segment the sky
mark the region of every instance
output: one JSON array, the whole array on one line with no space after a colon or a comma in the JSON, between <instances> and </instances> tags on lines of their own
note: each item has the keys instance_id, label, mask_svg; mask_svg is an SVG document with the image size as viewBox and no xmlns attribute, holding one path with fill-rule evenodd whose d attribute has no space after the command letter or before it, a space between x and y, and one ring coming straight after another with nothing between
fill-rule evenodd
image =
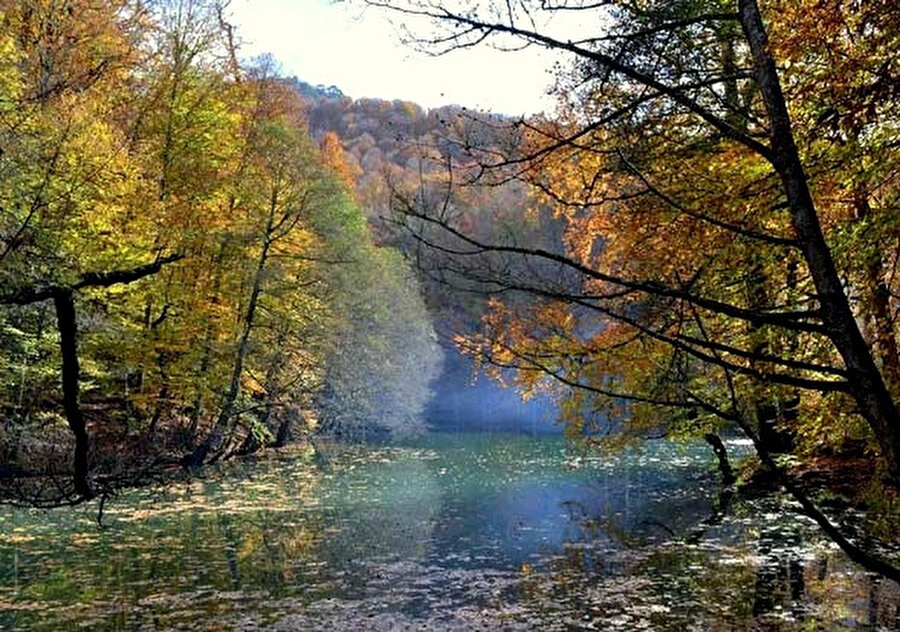
<instances>
[{"instance_id":1,"label":"sky","mask_svg":"<svg viewBox=\"0 0 900 632\"><path fill-rule=\"evenodd\" d=\"M514 116L552 110L554 101L545 93L552 80L550 73L553 56L534 47L511 53L483 46L431 57L401 43L398 29L383 11L324 0L232 0L232 19L242 40L242 55L248 57L270 52L281 65L282 74L293 76L312 84L337 85L347 96L410 100L427 108L455 104Z\"/></svg>"}]
</instances>

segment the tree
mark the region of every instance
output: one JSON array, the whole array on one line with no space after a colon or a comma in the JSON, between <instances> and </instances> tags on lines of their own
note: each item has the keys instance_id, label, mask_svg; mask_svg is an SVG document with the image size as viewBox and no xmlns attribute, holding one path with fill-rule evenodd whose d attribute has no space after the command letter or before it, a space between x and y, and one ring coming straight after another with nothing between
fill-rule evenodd
<instances>
[{"instance_id":1,"label":"tree","mask_svg":"<svg viewBox=\"0 0 900 632\"><path fill-rule=\"evenodd\" d=\"M658 409L675 410L674 420L703 434L710 428L703 418L739 427L753 439L763 459L777 469L764 435L774 419L813 442L841 430L842 415L809 422L810 412L827 405L861 416L877 446L889 479L900 480L900 418L891 393L895 332L883 316L890 283L883 254L874 258L878 266L836 258L861 220L847 217L845 203L856 195L892 209L895 162L883 166L875 186L858 168L872 148L885 157L896 118L894 101L896 10L885 3L872 10L838 2L802 13L767 5L768 30L756 0L734 2L491 4L461 10L436 2L369 2L427 22L435 31L414 41L438 53L487 41L506 47L539 46L570 56L572 70L560 77L559 117L515 122L511 135L519 141L511 152L477 147L453 175L490 184L518 178L568 226L559 248L533 247L516 239L486 240L472 233L454 217L452 195L429 207L423 194L398 196L399 220L412 232L431 275L495 296L528 295L537 300L495 300L484 337L461 341L489 361L517 369L526 389L548 374L567 387L566 417L577 428L591 411L605 410L613 423L626 418L639 436L661 425ZM846 84L818 103L810 96L835 50L853 50L845 57L862 65L843 70ZM558 35L547 15L580 11L579 25L596 25L595 32ZM878 345L869 345L857 322L877 323ZM817 128L828 115L838 118L836 134L823 136ZM863 221L867 226L893 227L889 213ZM843 123L857 126L855 139L841 130Z\"/></svg>"},{"instance_id":2,"label":"tree","mask_svg":"<svg viewBox=\"0 0 900 632\"><path fill-rule=\"evenodd\" d=\"M331 350L325 363L324 388L317 398L320 412L319 432L352 439L383 435L403 436L420 432L425 428L422 414L431 396L431 385L440 370L441 354L417 280L399 252L392 249L372 247L365 238L354 253L356 260L336 271L336 321Z\"/></svg>"},{"instance_id":3,"label":"tree","mask_svg":"<svg viewBox=\"0 0 900 632\"><path fill-rule=\"evenodd\" d=\"M83 288L104 287L131 283L158 272L165 265L182 257L175 255L134 269L87 273L72 285L66 286L55 285L24 288L12 293L0 296L0 305L29 305L49 299L53 299L57 320L61 361L61 379L65 417L75 440L73 459L73 485L75 493L74 501L89 500L96 495L90 483L88 456L90 442L79 400L80 382L80 372L78 356L78 332L74 296L75 291Z\"/></svg>"},{"instance_id":4,"label":"tree","mask_svg":"<svg viewBox=\"0 0 900 632\"><path fill-rule=\"evenodd\" d=\"M323 163L310 145L298 100L281 82L262 76L253 80L255 102L246 132L248 148L247 163L229 201L229 212L244 217L245 227L243 239L252 264L245 279L248 292L239 315L240 331L235 345L230 380L212 432L183 462L189 466L201 465L211 455L217 459L228 441L233 425L236 404L240 395L258 310L265 295L273 290L271 283L277 268L279 280L297 287L303 285L304 271L316 257L318 236L312 231L312 217L332 202L337 193L333 179L325 170Z\"/></svg>"},{"instance_id":5,"label":"tree","mask_svg":"<svg viewBox=\"0 0 900 632\"><path fill-rule=\"evenodd\" d=\"M155 273L181 256L164 256L162 247L154 250L139 235L129 234L131 206L140 192L130 154L121 151L122 131L111 115L124 95L119 84L140 57L131 37L141 31L142 10L121 2L68 4L34 1L3 6L3 75L7 81L2 110L4 155L0 201L0 273L5 285L0 301L3 306L17 305L15 315L39 314L39 331L44 331L43 301L53 300L59 337L59 358L39 358L60 367L64 416L74 439L71 489L60 492L67 502L80 502L96 495L89 479L89 435L80 404L80 374L75 292L82 289L119 286ZM21 393L28 373L23 365ZM23 338L29 332L17 330ZM27 413L17 421L27 421Z\"/></svg>"},{"instance_id":6,"label":"tree","mask_svg":"<svg viewBox=\"0 0 900 632\"><path fill-rule=\"evenodd\" d=\"M0 162L0 274L5 286L0 301L3 424L4 462L15 473L55 477L61 469L58 401L74 439L74 491L63 485L27 502L76 502L132 482L170 462L204 419L203 406L245 376L250 340L263 273L277 267L296 293L316 248L316 235L277 214L296 203L297 191L283 191L300 169L310 177L296 185L333 189L304 133L300 107L277 82L242 77L221 54L231 43L217 2L182 0L146 6L127 2L63 3L36 1L3 6L1 73L6 90L1 110L3 158ZM49 317L46 301L53 301L60 337L57 351ZM269 238L280 243L261 256L257 245ZM279 233L295 229L290 247ZM260 265L277 256L279 266ZM310 314L286 320L291 325Z\"/></svg>"},{"instance_id":7,"label":"tree","mask_svg":"<svg viewBox=\"0 0 900 632\"><path fill-rule=\"evenodd\" d=\"M525 128L525 152L489 162L481 155L481 166L502 171L502 176L523 178L563 208L589 207L573 224L582 229L580 241L572 234L565 255L508 246L491 249L502 254L548 260L566 268L598 287L670 302L734 321L736 332L749 325L826 338L843 362L840 367L827 363L791 367L794 361L730 344L720 350L714 341L688 340L655 331L644 332L703 361L737 373L788 386L850 393L875 434L890 473L898 473L897 412L875 360L861 333L831 250L822 231L820 214L813 198L773 54L756 2L747 1L726 12L712 2L657 5L604 4L600 9L616 28L608 33L577 41L561 40L519 24L531 11L522 4L497 20L476 11L464 14L440 6L413 3L399 8L408 14L433 19L450 30L423 43L463 46L496 34L574 54L584 97L570 125L521 123ZM615 196L637 197L639 211L653 210L659 219L680 221L692 230L702 228L701 242L717 247L725 238L758 248L777 249L787 259L798 253L812 286L805 296L805 309L787 309L770 301L756 306L721 300L716 283L701 284L711 274L698 266L712 259L698 260L677 240L651 242L655 252L644 249L645 270L603 269L599 264L617 253L609 242L633 238L625 231L610 232L600 223L614 211L627 216L628 201ZM673 175L657 165L666 156L673 162L719 169L759 188L746 191L743 198L785 209L787 213L752 207L739 219L734 218L739 190L705 188L688 199L684 186L671 194L653 178ZM544 165L568 160L578 181L559 187ZM824 380L750 367L750 359L789 369L845 378ZM576 4L547 9L598 10L597 6ZM595 302L616 298L596 291L585 298ZM639 326L633 317L615 312L618 322ZM487 244L469 243L467 255L477 255ZM674 257L668 266L650 256ZM468 237L450 232L451 237L466 243ZM571 195L572 188L588 191L588 195ZM700 203L709 203L709 212L698 210ZM638 144L627 151L624 141ZM417 219L434 222L434 216Z\"/></svg>"}]
</instances>

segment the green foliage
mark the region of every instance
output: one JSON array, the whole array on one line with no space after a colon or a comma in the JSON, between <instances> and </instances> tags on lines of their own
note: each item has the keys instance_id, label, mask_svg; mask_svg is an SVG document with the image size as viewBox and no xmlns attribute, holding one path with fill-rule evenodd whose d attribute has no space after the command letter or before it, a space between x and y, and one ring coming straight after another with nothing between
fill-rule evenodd
<instances>
[{"instance_id":1,"label":"green foliage","mask_svg":"<svg viewBox=\"0 0 900 632\"><path fill-rule=\"evenodd\" d=\"M440 370L441 353L416 281L401 254L389 249L366 246L354 252L358 258L354 264L336 270L336 282L341 291L337 307L338 319L332 349L326 364L325 387L319 399L322 412L321 429L326 432L353 437L384 433L402 435L424 430L421 414L430 396L430 386Z\"/></svg>"},{"instance_id":2,"label":"green foliage","mask_svg":"<svg viewBox=\"0 0 900 632\"><path fill-rule=\"evenodd\" d=\"M373 246L365 216L330 163L309 138L303 102L288 82L273 75L265 59L256 67L234 68L230 63L228 36L212 0L140 5L118 0L59 2L0 3L0 283L8 292L73 283L85 274L130 269L174 253L182 258L141 282L80 290L76 296L82 407L87 417L95 465L121 470L142 453L180 453L223 427L226 450L235 449L249 433L263 446L295 419L294 432L307 432L327 382L332 392L347 393L363 375L342 374L336 367L356 353L356 368L381 371L374 378L394 381L386 390L360 381L362 391L327 407L327 417L366 411L382 419L395 413L407 424L421 409L436 366L428 316L408 267L396 254ZM60 452L25 450L20 437L57 437L40 424L59 414L59 344L51 301L18 306L0 305L0 431L5 441L4 463L32 470L66 471L66 444ZM411 354L399 353L397 342L408 335L414 347Z\"/></svg>"}]
</instances>

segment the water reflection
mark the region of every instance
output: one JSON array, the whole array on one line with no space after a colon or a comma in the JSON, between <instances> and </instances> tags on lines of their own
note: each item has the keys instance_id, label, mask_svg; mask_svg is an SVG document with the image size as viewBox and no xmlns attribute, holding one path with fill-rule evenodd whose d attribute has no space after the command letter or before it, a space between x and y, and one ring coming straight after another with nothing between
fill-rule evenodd
<instances>
[{"instance_id":1,"label":"water reflection","mask_svg":"<svg viewBox=\"0 0 900 632\"><path fill-rule=\"evenodd\" d=\"M203 480L169 490L162 498L139 492L117 500L109 510L107 531L98 531L87 513L2 511L0 515L0 629L57 629L74 625L108 630L213 629L739 629L898 628L898 586L867 576L819 539L817 531L778 499L739 501L717 495L708 451L660 444L626 458L602 460L569 453L560 438L440 434L406 446L370 447L320 446L320 450L226 467Z\"/></svg>"},{"instance_id":2,"label":"water reflection","mask_svg":"<svg viewBox=\"0 0 900 632\"><path fill-rule=\"evenodd\" d=\"M744 502L736 503L734 515L716 516L715 524L706 524L701 538L677 539L618 548L577 546L548 562L549 571L523 583L529 601L541 614L542 629L596 627L600 629L719 630L749 629L774 630L900 629L900 592L897 585L860 570L829 544L821 541L814 527L801 517L789 511L784 500L770 499L749 506ZM761 513L766 522L756 520ZM568 619L560 623L561 613Z\"/></svg>"}]
</instances>

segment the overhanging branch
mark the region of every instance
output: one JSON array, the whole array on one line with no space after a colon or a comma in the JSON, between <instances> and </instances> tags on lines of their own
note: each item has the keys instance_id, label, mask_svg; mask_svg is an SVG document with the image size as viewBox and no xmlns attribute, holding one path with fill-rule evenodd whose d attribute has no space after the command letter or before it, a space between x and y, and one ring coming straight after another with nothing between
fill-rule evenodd
<instances>
[{"instance_id":1,"label":"overhanging branch","mask_svg":"<svg viewBox=\"0 0 900 632\"><path fill-rule=\"evenodd\" d=\"M158 259L152 263L139 266L130 269L107 271L97 271L85 273L72 284L51 284L43 285L37 284L23 288L4 294L0 294L0 305L25 305L53 298L58 295L71 292L88 287L107 287L118 284L128 284L150 275L157 273L166 265L182 259L184 255L176 254Z\"/></svg>"}]
</instances>

